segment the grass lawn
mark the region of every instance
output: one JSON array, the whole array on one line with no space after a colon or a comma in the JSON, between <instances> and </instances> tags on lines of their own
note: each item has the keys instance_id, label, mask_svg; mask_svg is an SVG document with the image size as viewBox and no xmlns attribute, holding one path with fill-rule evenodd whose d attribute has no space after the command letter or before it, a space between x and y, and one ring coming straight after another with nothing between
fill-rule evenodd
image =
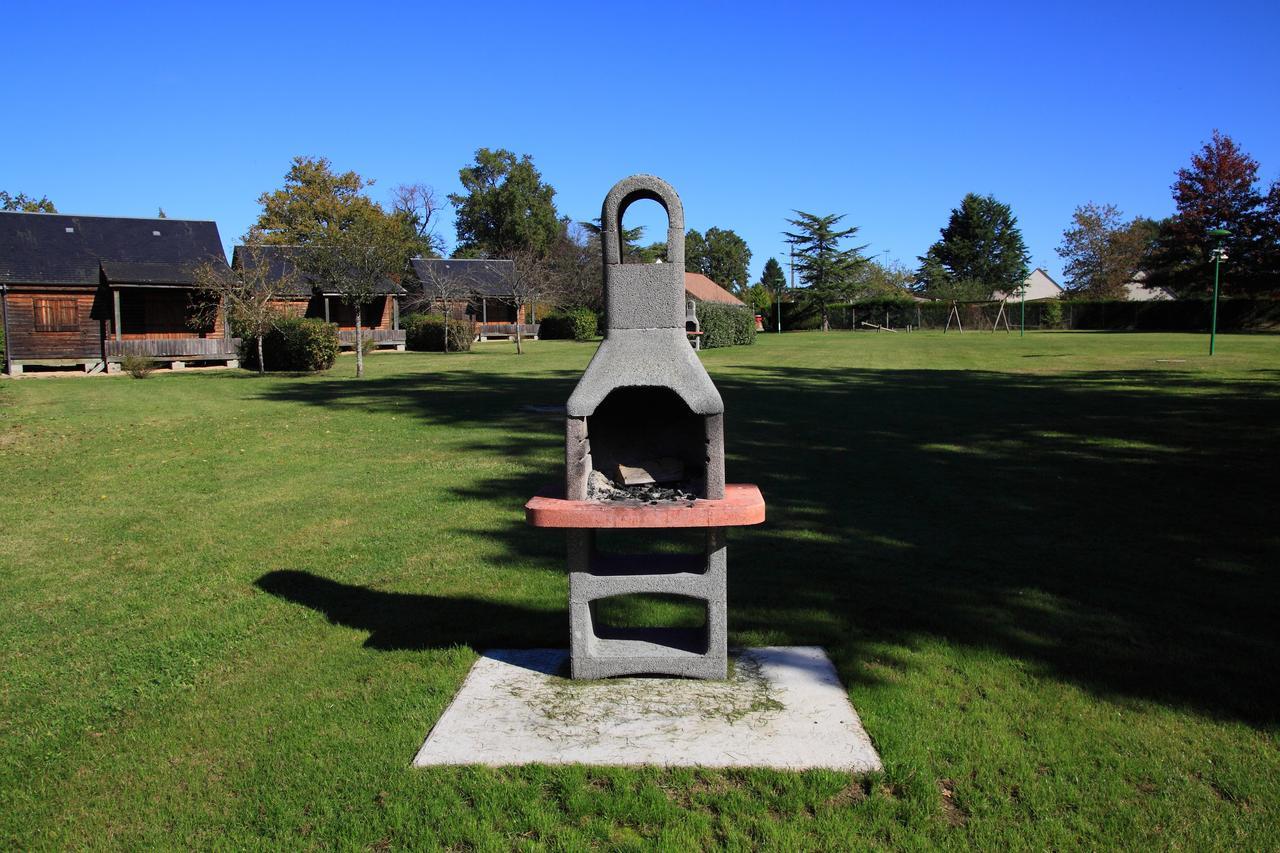
<instances>
[{"instance_id":1,"label":"grass lawn","mask_svg":"<svg viewBox=\"0 0 1280 853\"><path fill-rule=\"evenodd\" d=\"M770 507L766 525L730 533L730 643L825 645L887 766L883 775L564 768L411 770L408 762L483 648L568 645L563 538L523 526L523 500L562 472L562 422L521 407L562 403L595 348L567 342L531 342L524 357L497 343L467 355L377 354L359 383L347 357L328 376L268 376L232 371L113 378L0 381L0 845L8 847L672 847L1160 847L1264 849L1280 847L1280 606L1280 337L1223 336L1211 361L1202 335L1039 333L1026 336L802 332L702 354L726 401L729 480L760 483Z\"/></svg>"}]
</instances>

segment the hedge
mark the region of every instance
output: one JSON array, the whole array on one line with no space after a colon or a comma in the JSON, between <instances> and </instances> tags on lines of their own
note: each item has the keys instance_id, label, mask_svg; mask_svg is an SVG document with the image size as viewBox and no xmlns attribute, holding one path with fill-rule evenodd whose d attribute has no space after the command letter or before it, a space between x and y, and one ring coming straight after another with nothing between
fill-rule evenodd
<instances>
[{"instance_id":1,"label":"hedge","mask_svg":"<svg viewBox=\"0 0 1280 853\"><path fill-rule=\"evenodd\" d=\"M445 351L445 323L442 315L425 313L410 314L402 320L402 325L406 333L406 346L408 350L437 352ZM448 325L448 352L463 352L470 351L474 337L474 325L471 321L450 318Z\"/></svg>"},{"instance_id":2,"label":"hedge","mask_svg":"<svg viewBox=\"0 0 1280 853\"><path fill-rule=\"evenodd\" d=\"M538 334L541 339L571 339L577 341L586 341L594 339L598 333L598 318L595 312L587 307L554 312L542 317Z\"/></svg>"},{"instance_id":3,"label":"hedge","mask_svg":"<svg viewBox=\"0 0 1280 853\"><path fill-rule=\"evenodd\" d=\"M749 345L754 343L756 334L754 314L749 308L710 302L697 302L695 310L702 333L701 346L706 349L739 345Z\"/></svg>"},{"instance_id":4,"label":"hedge","mask_svg":"<svg viewBox=\"0 0 1280 853\"><path fill-rule=\"evenodd\" d=\"M1011 300L1005 305L1010 328L1018 329L1025 308L1025 324L1028 329L1066 329L1070 330L1199 332L1208 330L1211 307L1210 300L1125 301L1121 300L1094 301L1047 299L1022 303ZM875 331L860 324L867 322L902 330L909 325L916 328L941 330L946 327L952 304L944 300L925 302L888 298L830 305L828 311L831 329ZM1280 300L1234 298L1220 300L1217 327L1222 331L1257 331L1280 330ZM809 302L797 301L782 303L783 331L812 330L821 328L821 316L817 307ZM960 303L962 327L966 330L990 329L998 311L998 303Z\"/></svg>"}]
</instances>

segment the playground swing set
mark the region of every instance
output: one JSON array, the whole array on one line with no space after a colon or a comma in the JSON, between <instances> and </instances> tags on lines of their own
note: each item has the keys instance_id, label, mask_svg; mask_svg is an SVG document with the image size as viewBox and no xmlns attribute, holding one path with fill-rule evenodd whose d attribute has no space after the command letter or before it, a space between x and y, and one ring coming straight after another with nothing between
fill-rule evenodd
<instances>
[{"instance_id":1,"label":"playground swing set","mask_svg":"<svg viewBox=\"0 0 1280 853\"><path fill-rule=\"evenodd\" d=\"M957 329L960 333L964 332L961 316L960 305L966 306L966 311L970 316L971 328L975 325L973 321L976 316L978 328L984 328L987 321L987 310L993 303L989 301L968 301L952 300L946 323L943 332L949 331L954 320ZM1007 310L1007 299L1001 299L994 318L990 322L990 329L994 334L1002 324L1007 334L1012 332Z\"/></svg>"}]
</instances>

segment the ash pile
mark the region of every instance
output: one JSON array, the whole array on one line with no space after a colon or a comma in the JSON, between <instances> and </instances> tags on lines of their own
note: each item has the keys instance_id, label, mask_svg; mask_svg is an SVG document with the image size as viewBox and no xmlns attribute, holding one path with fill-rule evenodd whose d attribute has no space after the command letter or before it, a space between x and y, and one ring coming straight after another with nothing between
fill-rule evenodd
<instances>
[{"instance_id":1,"label":"ash pile","mask_svg":"<svg viewBox=\"0 0 1280 853\"><path fill-rule=\"evenodd\" d=\"M633 501L651 504L663 502L683 502L691 505L705 489L705 485L686 477L683 462L673 458L663 458L649 462L643 462L633 465L620 464L616 466L615 477L611 478L600 471L593 469L588 478L587 499L599 501Z\"/></svg>"}]
</instances>

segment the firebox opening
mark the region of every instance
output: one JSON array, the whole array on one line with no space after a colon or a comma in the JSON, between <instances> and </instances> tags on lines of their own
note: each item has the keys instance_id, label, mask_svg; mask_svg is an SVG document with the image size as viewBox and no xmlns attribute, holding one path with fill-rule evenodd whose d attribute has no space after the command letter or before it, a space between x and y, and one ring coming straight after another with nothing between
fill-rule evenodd
<instances>
[{"instance_id":1,"label":"firebox opening","mask_svg":"<svg viewBox=\"0 0 1280 853\"><path fill-rule=\"evenodd\" d=\"M694 413L673 390L661 387L621 387L611 391L587 420L587 432L592 464L589 486L597 499L633 499L646 501L687 500L706 497L707 440L705 418Z\"/></svg>"}]
</instances>

